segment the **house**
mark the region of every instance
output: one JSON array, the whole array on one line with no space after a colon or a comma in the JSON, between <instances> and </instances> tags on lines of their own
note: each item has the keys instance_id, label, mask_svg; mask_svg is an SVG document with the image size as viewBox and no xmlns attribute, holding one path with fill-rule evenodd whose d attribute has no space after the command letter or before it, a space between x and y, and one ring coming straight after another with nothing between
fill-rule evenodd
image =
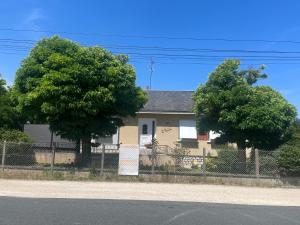
<instances>
[{"instance_id":1,"label":"house","mask_svg":"<svg viewBox=\"0 0 300 225\"><path fill-rule=\"evenodd\" d=\"M147 90L148 100L143 109L136 113L136 117L126 118L123 121L125 125L119 128L119 142L120 146L135 146L141 149L145 149L147 145L151 143L153 136L157 141L159 145L173 147L179 145L189 149L191 155L201 155L204 147L206 151L212 153L211 142L209 136L215 138L214 134L210 132L210 135L198 135L196 128L196 121L195 114L193 111L194 102L192 97L193 95L193 91L171 91Z\"/></svg>"},{"instance_id":2,"label":"house","mask_svg":"<svg viewBox=\"0 0 300 225\"><path fill-rule=\"evenodd\" d=\"M148 100L144 107L138 112L137 112L135 117L123 118L124 125L118 129L117 133L111 137L99 138L97 141L101 143L117 145L118 144L120 148L124 147L139 148L140 150L147 149L147 146L152 143L152 138L156 139L159 146L164 146L171 149L177 145L190 149L190 154L195 155L201 155L204 147L207 153L214 154L211 145L211 140L215 138L214 133L200 135L197 133L196 126L196 119L193 110L194 102L192 96L194 91L171 91L147 90ZM51 137L51 133L48 125L24 124L24 132L28 134L31 139L38 143L50 143ZM52 137L55 142L74 143L55 135Z\"/></svg>"}]
</instances>

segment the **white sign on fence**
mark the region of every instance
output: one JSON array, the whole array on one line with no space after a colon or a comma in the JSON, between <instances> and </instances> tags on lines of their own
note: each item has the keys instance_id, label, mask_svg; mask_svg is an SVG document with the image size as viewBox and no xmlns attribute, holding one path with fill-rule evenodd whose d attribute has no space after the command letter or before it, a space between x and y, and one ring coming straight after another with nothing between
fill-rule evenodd
<instances>
[{"instance_id":1,"label":"white sign on fence","mask_svg":"<svg viewBox=\"0 0 300 225\"><path fill-rule=\"evenodd\" d=\"M121 175L138 175L139 165L139 148L135 147L126 146L122 146L120 149L119 154L119 165L118 174Z\"/></svg>"}]
</instances>

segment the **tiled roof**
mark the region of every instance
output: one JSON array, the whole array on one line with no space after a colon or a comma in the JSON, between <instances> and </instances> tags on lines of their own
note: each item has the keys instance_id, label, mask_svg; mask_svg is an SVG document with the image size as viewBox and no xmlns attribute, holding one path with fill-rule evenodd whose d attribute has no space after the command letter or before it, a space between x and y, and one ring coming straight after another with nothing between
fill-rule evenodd
<instances>
[{"instance_id":1,"label":"tiled roof","mask_svg":"<svg viewBox=\"0 0 300 225\"><path fill-rule=\"evenodd\" d=\"M192 111L194 103L193 98L192 100L193 91L163 91L151 90L147 90L148 97L148 101L140 112L179 112L192 113Z\"/></svg>"}]
</instances>

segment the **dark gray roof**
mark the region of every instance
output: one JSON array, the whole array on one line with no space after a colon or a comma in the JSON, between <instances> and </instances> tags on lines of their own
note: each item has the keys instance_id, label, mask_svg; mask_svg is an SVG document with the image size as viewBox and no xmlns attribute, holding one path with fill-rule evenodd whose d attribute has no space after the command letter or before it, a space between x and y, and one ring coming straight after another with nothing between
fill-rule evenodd
<instances>
[{"instance_id":1,"label":"dark gray roof","mask_svg":"<svg viewBox=\"0 0 300 225\"><path fill-rule=\"evenodd\" d=\"M51 132L48 124L24 124L24 133L26 133L32 141L33 140L36 144L37 142L42 143L50 143L51 139ZM71 143L69 140L61 138L61 137L54 134L53 137L53 141L56 142Z\"/></svg>"},{"instance_id":2,"label":"dark gray roof","mask_svg":"<svg viewBox=\"0 0 300 225\"><path fill-rule=\"evenodd\" d=\"M193 91L163 91L151 90L147 90L148 97L148 101L140 112L182 112L191 113L194 103L193 98L192 100Z\"/></svg>"}]
</instances>

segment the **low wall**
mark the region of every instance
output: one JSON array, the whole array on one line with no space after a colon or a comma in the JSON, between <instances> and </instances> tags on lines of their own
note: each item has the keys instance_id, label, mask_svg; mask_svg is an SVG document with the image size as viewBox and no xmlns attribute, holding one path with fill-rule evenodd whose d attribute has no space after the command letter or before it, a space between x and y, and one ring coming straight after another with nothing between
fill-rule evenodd
<instances>
[{"instance_id":1,"label":"low wall","mask_svg":"<svg viewBox=\"0 0 300 225\"><path fill-rule=\"evenodd\" d=\"M189 176L161 175L140 174L139 176L119 176L115 174L109 173L104 173L104 176L94 176L90 177L90 173L86 171L54 171L53 176L49 170L37 170L15 169L5 169L4 171L0 171L0 178L11 179L23 179L52 180L83 180L106 181L135 182L145 182L186 183L195 184L199 183L208 184L233 185L248 186L271 187L293 187L300 188L300 177L284 178L279 179L266 178L268 179L246 178L222 177Z\"/></svg>"},{"instance_id":2,"label":"low wall","mask_svg":"<svg viewBox=\"0 0 300 225\"><path fill-rule=\"evenodd\" d=\"M200 167L203 163L203 157L199 156L184 156L181 161L180 165L185 168L192 168L192 166L196 166ZM157 166L172 165L173 167L175 160L175 158L168 155L163 155L158 154L157 156L156 163ZM142 165L147 166L152 166L151 155L140 155L139 160Z\"/></svg>"},{"instance_id":3,"label":"low wall","mask_svg":"<svg viewBox=\"0 0 300 225\"><path fill-rule=\"evenodd\" d=\"M296 179L290 179L290 182L286 182L280 179L274 179L270 178L264 179L251 178L229 177L224 177L202 176L189 176L167 175L150 175L146 174L148 175L139 175L144 178L144 181L149 182L159 182L182 183L204 183L211 184L230 185L251 186L270 187L293 186L300 186L300 181Z\"/></svg>"},{"instance_id":4,"label":"low wall","mask_svg":"<svg viewBox=\"0 0 300 225\"><path fill-rule=\"evenodd\" d=\"M65 151L61 152L57 151L59 152L55 152L55 164L74 164L76 160L76 153L73 151ZM52 156L52 152L50 151L36 151L35 154L35 159L38 164L51 164Z\"/></svg>"}]
</instances>

